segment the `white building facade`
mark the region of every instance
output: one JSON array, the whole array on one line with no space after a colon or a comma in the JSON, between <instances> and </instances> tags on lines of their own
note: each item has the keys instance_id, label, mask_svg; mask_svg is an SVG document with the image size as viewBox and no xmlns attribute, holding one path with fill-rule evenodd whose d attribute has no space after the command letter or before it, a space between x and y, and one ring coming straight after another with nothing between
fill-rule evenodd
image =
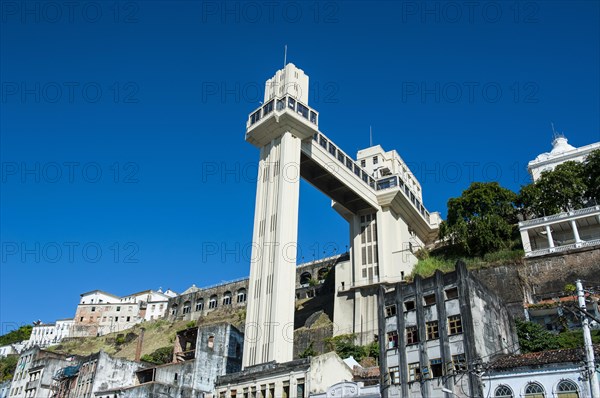
<instances>
[{"instance_id":1,"label":"white building facade","mask_svg":"<svg viewBox=\"0 0 600 398\"><path fill-rule=\"evenodd\" d=\"M50 324L38 323L34 324L30 338L25 345L28 348L35 346L42 348L59 343L65 339L71 337L72 328L74 321L73 319L62 319Z\"/></svg>"},{"instance_id":2,"label":"white building facade","mask_svg":"<svg viewBox=\"0 0 600 398\"><path fill-rule=\"evenodd\" d=\"M81 294L80 302L77 308L71 335L73 337L98 336L118 332L129 329L141 322L163 318L166 314L169 298L176 297L176 293L169 290L165 292L148 290L121 297L98 290Z\"/></svg>"},{"instance_id":3,"label":"white building facade","mask_svg":"<svg viewBox=\"0 0 600 398\"><path fill-rule=\"evenodd\" d=\"M582 209L578 209L519 222L519 228L524 251L526 257L534 257L600 245L600 206L596 205ZM556 136L552 143L553 148L550 152L541 154L528 163L528 170L535 183L545 171L552 171L560 164L568 161L583 162L592 151L600 150L600 142L577 148L570 145L564 136Z\"/></svg>"}]
</instances>

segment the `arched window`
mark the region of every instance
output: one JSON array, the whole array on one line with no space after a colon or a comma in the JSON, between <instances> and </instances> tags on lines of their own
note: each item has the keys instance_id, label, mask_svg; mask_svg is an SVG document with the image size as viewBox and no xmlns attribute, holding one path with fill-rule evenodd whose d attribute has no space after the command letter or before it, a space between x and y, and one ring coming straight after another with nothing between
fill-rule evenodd
<instances>
[{"instance_id":1,"label":"arched window","mask_svg":"<svg viewBox=\"0 0 600 398\"><path fill-rule=\"evenodd\" d=\"M329 271L329 269L327 268L322 268L318 270L318 279L321 280L325 280Z\"/></svg>"},{"instance_id":2,"label":"arched window","mask_svg":"<svg viewBox=\"0 0 600 398\"><path fill-rule=\"evenodd\" d=\"M300 275L300 284L302 285L309 284L309 283L312 278L312 277L311 273L307 272L305 272Z\"/></svg>"},{"instance_id":3,"label":"arched window","mask_svg":"<svg viewBox=\"0 0 600 398\"><path fill-rule=\"evenodd\" d=\"M569 380L563 380L558 383L556 390L556 396L559 398L579 398L579 394L577 385L573 381Z\"/></svg>"},{"instance_id":4,"label":"arched window","mask_svg":"<svg viewBox=\"0 0 600 398\"><path fill-rule=\"evenodd\" d=\"M496 388L494 396L496 398L513 398L513 393L510 387L505 385L501 385Z\"/></svg>"},{"instance_id":5,"label":"arched window","mask_svg":"<svg viewBox=\"0 0 600 398\"><path fill-rule=\"evenodd\" d=\"M196 305L195 307L196 311L202 311L204 307L204 302L203 298L200 298L196 300Z\"/></svg>"},{"instance_id":6,"label":"arched window","mask_svg":"<svg viewBox=\"0 0 600 398\"><path fill-rule=\"evenodd\" d=\"M247 297L245 288L240 288L237 292L237 303L241 303L245 302Z\"/></svg>"},{"instance_id":7,"label":"arched window","mask_svg":"<svg viewBox=\"0 0 600 398\"><path fill-rule=\"evenodd\" d=\"M231 305L231 303L232 295L230 291L228 291L224 293L223 298L223 305Z\"/></svg>"},{"instance_id":8,"label":"arched window","mask_svg":"<svg viewBox=\"0 0 600 398\"><path fill-rule=\"evenodd\" d=\"M530 383L526 385L524 397L531 398L545 398L545 393L544 389L540 384L536 383Z\"/></svg>"},{"instance_id":9,"label":"arched window","mask_svg":"<svg viewBox=\"0 0 600 398\"><path fill-rule=\"evenodd\" d=\"M209 304L209 309L212 309L217 307L217 297L218 296L214 295L210 297Z\"/></svg>"},{"instance_id":10,"label":"arched window","mask_svg":"<svg viewBox=\"0 0 600 398\"><path fill-rule=\"evenodd\" d=\"M214 335L213 337L212 335L208 337L208 340L207 344L208 348L212 349L214 346Z\"/></svg>"},{"instance_id":11,"label":"arched window","mask_svg":"<svg viewBox=\"0 0 600 398\"><path fill-rule=\"evenodd\" d=\"M178 307L178 306L176 303L171 306L171 314L173 315L177 315Z\"/></svg>"},{"instance_id":12,"label":"arched window","mask_svg":"<svg viewBox=\"0 0 600 398\"><path fill-rule=\"evenodd\" d=\"M191 302L189 301L185 301L183 307L183 314L187 314L191 312Z\"/></svg>"}]
</instances>

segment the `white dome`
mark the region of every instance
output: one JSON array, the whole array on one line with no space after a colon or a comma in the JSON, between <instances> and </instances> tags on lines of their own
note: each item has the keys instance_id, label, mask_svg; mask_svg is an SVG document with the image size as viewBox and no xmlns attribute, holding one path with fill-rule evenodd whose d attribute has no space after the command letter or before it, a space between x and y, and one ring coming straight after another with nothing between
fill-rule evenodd
<instances>
[{"instance_id":1,"label":"white dome","mask_svg":"<svg viewBox=\"0 0 600 398\"><path fill-rule=\"evenodd\" d=\"M554 155L556 154L560 154L566 152L576 149L576 148L569 144L567 138L563 137L558 137L553 140L552 145L553 143L553 148L551 152L550 153Z\"/></svg>"}]
</instances>

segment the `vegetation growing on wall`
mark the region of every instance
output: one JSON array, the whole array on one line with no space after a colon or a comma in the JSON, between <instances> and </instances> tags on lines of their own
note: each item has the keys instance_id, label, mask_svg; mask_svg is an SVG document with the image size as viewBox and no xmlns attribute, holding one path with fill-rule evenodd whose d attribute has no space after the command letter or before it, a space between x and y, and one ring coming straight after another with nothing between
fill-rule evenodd
<instances>
[{"instance_id":1,"label":"vegetation growing on wall","mask_svg":"<svg viewBox=\"0 0 600 398\"><path fill-rule=\"evenodd\" d=\"M169 363L171 363L173 359L173 350L174 352L173 346L166 346L158 349L149 354L144 355L140 358L142 361L151 363L159 365Z\"/></svg>"},{"instance_id":2,"label":"vegetation growing on wall","mask_svg":"<svg viewBox=\"0 0 600 398\"><path fill-rule=\"evenodd\" d=\"M370 357L377 359L379 358L379 347L377 342L373 342L367 345L363 346L355 344L356 334L344 334L328 338L326 342L329 348L334 351L343 359L347 358L351 356L357 361L359 362L365 358Z\"/></svg>"}]
</instances>

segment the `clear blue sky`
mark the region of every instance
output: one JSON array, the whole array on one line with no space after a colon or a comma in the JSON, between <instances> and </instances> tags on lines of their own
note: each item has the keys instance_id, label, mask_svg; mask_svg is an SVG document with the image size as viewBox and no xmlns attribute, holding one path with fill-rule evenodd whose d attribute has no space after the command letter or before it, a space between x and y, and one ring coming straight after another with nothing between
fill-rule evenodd
<instances>
[{"instance_id":1,"label":"clear blue sky","mask_svg":"<svg viewBox=\"0 0 600 398\"><path fill-rule=\"evenodd\" d=\"M1 196L0 333L41 318L45 322L73 316L80 293L98 288L119 295L159 287L182 291L193 283L202 286L248 275L258 150L244 141L245 120L261 99L264 81L283 65L283 45L288 44L288 58L311 77L311 105L320 112L320 129L351 155L368 144L371 124L375 143L399 152L422 183L426 208L445 214L447 199L457 196L473 181L495 180L514 190L527 181L526 162L550 148L552 120L576 147L600 140L600 7L598 2L410 2L285 2L271 8L268 2L162 1L81 2L71 9L68 2L17 2L0 2L1 143L2 171ZM302 184L299 241L304 260L346 250L348 229L324 195Z\"/></svg>"}]
</instances>

